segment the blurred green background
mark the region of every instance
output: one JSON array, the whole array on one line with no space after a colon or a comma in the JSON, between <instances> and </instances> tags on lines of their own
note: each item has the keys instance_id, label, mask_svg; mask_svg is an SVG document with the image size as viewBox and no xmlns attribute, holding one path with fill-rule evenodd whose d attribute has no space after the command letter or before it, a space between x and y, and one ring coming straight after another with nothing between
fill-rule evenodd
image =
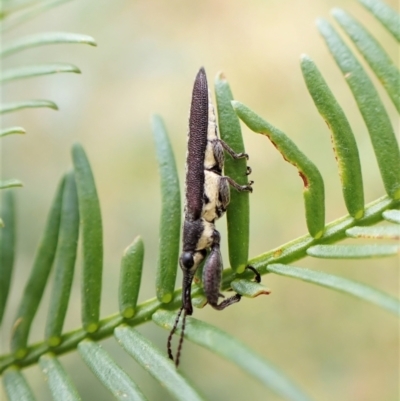
<instances>
[{"instance_id":1,"label":"blurred green background","mask_svg":"<svg viewBox=\"0 0 400 401\"><path fill-rule=\"evenodd\" d=\"M349 118L360 149L367 203L383 195L383 188L367 132L350 92L316 29L315 18L329 18L332 7L342 7L361 21L379 40L394 60L398 62L398 47L376 20L356 0L283 0L123 1L88 0L68 2L2 35L3 44L21 35L47 31L64 31L88 34L96 39L98 47L59 45L27 50L9 58L3 64L3 68L29 63L70 62L81 68L82 75L66 74L36 78L6 85L3 90L3 100L10 101L34 98L53 99L61 110L29 110L4 116L3 126L20 125L26 128L28 135L8 137L2 140L1 163L3 178L21 178L25 187L17 190L18 220L17 256L12 289L3 327L11 327L58 180L71 166L70 149L73 142L80 141L87 151L95 176L103 215L105 248L104 283L101 308L103 317L118 311L117 295L120 258L125 247L139 234L145 239L146 253L140 301L154 296L160 207L159 184L150 120L152 113L161 113L167 126L183 184L188 111L193 81L199 66L205 66L211 86L217 72L224 71L235 97L289 135L320 169L326 184L327 223L346 214L328 129L318 114L306 89L299 66L299 55L306 52L317 64ZM399 326L395 317L374 306L332 291L291 279L267 275L262 281L273 290L270 296L247 300L221 313L208 307L195 311L195 317L216 325L243 341L288 374L317 400L372 400L399 400ZM301 180L292 166L288 164L267 140L243 127L243 133L255 183L251 203L251 258L306 233ZM261 385L218 357L186 341L180 368L210 400L280 400ZM296 264L356 279L394 295L399 293L398 258L348 262L319 260L308 258ZM61 358L85 400L111 400L111 396L95 379L75 352ZM170 396L122 351L112 338L102 343L153 400L168 400ZM65 330L75 329L80 323L80 264L79 260ZM50 289L49 285L31 332L31 342L42 340ZM29 380L40 400L50 399L42 374L35 366L26 370ZM164 351L168 333L149 323L139 328ZM221 232L223 257L228 267L225 218L216 225ZM399 120L386 95L378 88L397 131ZM3 330L1 340L2 352L8 349L9 331ZM391 0L387 3L396 8L398 2Z\"/></svg>"}]
</instances>

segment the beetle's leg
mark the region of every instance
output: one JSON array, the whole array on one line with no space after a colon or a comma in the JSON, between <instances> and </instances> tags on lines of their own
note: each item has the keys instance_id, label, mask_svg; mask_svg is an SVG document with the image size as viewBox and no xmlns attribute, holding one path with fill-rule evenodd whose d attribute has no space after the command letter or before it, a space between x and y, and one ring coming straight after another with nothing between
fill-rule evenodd
<instances>
[{"instance_id":1,"label":"beetle's leg","mask_svg":"<svg viewBox=\"0 0 400 401\"><path fill-rule=\"evenodd\" d=\"M249 157L247 153L236 153L232 148L231 149L227 143L220 139L219 138L219 142L221 145L230 156L235 160L243 158L249 159ZM252 171L251 167L250 166L246 166L246 175L250 175Z\"/></svg>"},{"instance_id":2,"label":"beetle's leg","mask_svg":"<svg viewBox=\"0 0 400 401\"><path fill-rule=\"evenodd\" d=\"M250 182L246 185L241 185L239 184L231 178L227 176L223 176L222 178L221 176L221 180L225 180L234 188L238 191L241 192L246 191L251 192L253 191L252 187L253 181L248 181Z\"/></svg>"},{"instance_id":3,"label":"beetle's leg","mask_svg":"<svg viewBox=\"0 0 400 401\"><path fill-rule=\"evenodd\" d=\"M214 308L218 310L222 310L232 304L239 302L242 296L238 294L226 299L219 304L218 305L218 300L221 295L220 292L220 287L223 267L222 263L222 259L220 251L220 234L215 229L214 233L213 242L211 246L211 250L203 269L203 288L209 304Z\"/></svg>"},{"instance_id":4,"label":"beetle's leg","mask_svg":"<svg viewBox=\"0 0 400 401\"><path fill-rule=\"evenodd\" d=\"M246 158L248 161L249 157L247 153L236 153L227 143L220 139L219 140L219 141L227 153L234 159L237 159Z\"/></svg>"},{"instance_id":5,"label":"beetle's leg","mask_svg":"<svg viewBox=\"0 0 400 401\"><path fill-rule=\"evenodd\" d=\"M260 283L261 281L261 276L259 272L252 266L251 265L247 265L246 268L247 269L251 270L255 275L254 280L256 283Z\"/></svg>"}]
</instances>

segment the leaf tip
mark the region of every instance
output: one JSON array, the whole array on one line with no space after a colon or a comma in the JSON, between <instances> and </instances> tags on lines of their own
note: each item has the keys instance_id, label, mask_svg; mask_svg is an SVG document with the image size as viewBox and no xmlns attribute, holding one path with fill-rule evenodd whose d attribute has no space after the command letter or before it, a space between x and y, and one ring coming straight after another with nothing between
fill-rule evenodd
<instances>
[{"instance_id":1,"label":"leaf tip","mask_svg":"<svg viewBox=\"0 0 400 401\"><path fill-rule=\"evenodd\" d=\"M341 9L337 7L336 7L331 10L331 15L336 18L336 19L341 17L341 16L345 14L345 12Z\"/></svg>"},{"instance_id":2,"label":"leaf tip","mask_svg":"<svg viewBox=\"0 0 400 401\"><path fill-rule=\"evenodd\" d=\"M223 71L219 71L216 76L216 81L225 81L227 80L225 75Z\"/></svg>"},{"instance_id":3,"label":"leaf tip","mask_svg":"<svg viewBox=\"0 0 400 401\"><path fill-rule=\"evenodd\" d=\"M327 21L323 18L317 18L316 22L315 22L318 29L322 34L329 25L329 22Z\"/></svg>"},{"instance_id":4,"label":"leaf tip","mask_svg":"<svg viewBox=\"0 0 400 401\"><path fill-rule=\"evenodd\" d=\"M236 110L240 107L241 103L239 101L233 100L231 102L232 107Z\"/></svg>"},{"instance_id":5,"label":"leaf tip","mask_svg":"<svg viewBox=\"0 0 400 401\"><path fill-rule=\"evenodd\" d=\"M306 62L312 61L311 60L311 59L307 54L303 53L300 55L300 59L301 63Z\"/></svg>"}]
</instances>

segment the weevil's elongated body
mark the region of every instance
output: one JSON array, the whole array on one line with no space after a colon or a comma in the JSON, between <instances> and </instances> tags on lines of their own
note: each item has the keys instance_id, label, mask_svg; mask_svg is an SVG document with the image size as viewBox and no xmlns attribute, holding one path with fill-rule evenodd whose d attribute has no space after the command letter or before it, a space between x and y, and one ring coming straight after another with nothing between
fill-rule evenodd
<instances>
[{"instance_id":1,"label":"weevil's elongated body","mask_svg":"<svg viewBox=\"0 0 400 401\"><path fill-rule=\"evenodd\" d=\"M183 231L183 247L179 262L183 273L183 283L182 306L168 341L169 358L173 359L170 345L172 336L178 323L182 310L184 314L182 328L183 333L185 316L193 313L191 298L191 286L195 272L208 253L203 270L203 288L209 304L214 308L220 310L240 300L241 295L237 294L219 303L221 278L223 267L220 249L220 235L215 226L215 221L223 215L229 203L230 197L230 185L239 191L252 191L251 182L246 185L240 185L229 177L221 175L224 163L224 150L234 158L248 158L247 154L234 152L229 146L218 137L215 114L208 88L205 70L201 68L196 77L193 90L189 121L189 126L186 168L186 192ZM179 364L179 357L182 341L182 336L175 363Z\"/></svg>"}]
</instances>

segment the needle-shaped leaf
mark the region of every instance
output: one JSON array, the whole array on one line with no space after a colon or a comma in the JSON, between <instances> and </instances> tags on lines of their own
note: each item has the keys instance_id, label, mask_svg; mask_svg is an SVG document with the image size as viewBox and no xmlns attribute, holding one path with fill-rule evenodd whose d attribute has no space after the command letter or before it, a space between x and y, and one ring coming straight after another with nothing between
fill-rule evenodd
<instances>
[{"instance_id":1,"label":"needle-shaped leaf","mask_svg":"<svg viewBox=\"0 0 400 401\"><path fill-rule=\"evenodd\" d=\"M3 384L9 401L35 401L36 399L30 387L25 378L18 368L12 367L6 370L3 374Z\"/></svg>"},{"instance_id":2,"label":"needle-shaped leaf","mask_svg":"<svg viewBox=\"0 0 400 401\"><path fill-rule=\"evenodd\" d=\"M35 65L31 65L20 67L15 67L11 69L3 71L0 77L0 82L4 83L9 82L15 80L28 78L52 74L65 72L80 73L79 68L71 64L63 63L50 63L48 64Z\"/></svg>"},{"instance_id":3,"label":"needle-shaped leaf","mask_svg":"<svg viewBox=\"0 0 400 401\"><path fill-rule=\"evenodd\" d=\"M54 400L61 401L80 401L81 399L75 386L63 367L54 354L48 353L41 356L39 360L39 365L46 378L47 383Z\"/></svg>"},{"instance_id":4,"label":"needle-shaped leaf","mask_svg":"<svg viewBox=\"0 0 400 401\"><path fill-rule=\"evenodd\" d=\"M359 62L348 47L340 37L332 26L326 20L318 20L318 27L347 82L353 94L368 130L374 150L384 185L387 192L393 199L400 199L400 152L393 129L386 110L383 105L375 88Z\"/></svg>"},{"instance_id":5,"label":"needle-shaped leaf","mask_svg":"<svg viewBox=\"0 0 400 401\"><path fill-rule=\"evenodd\" d=\"M249 193L230 190L230 202L227 211L228 243L229 249L229 258L231 266L237 273L241 273L245 270L248 259L249 237ZM215 90L216 96L219 128L221 139L227 143L236 153L244 153L245 150L239 120L231 104L233 97L228 83L224 75L220 72L215 79ZM248 182L246 158L235 160L227 154L224 164L224 174L232 179L241 185L246 185Z\"/></svg>"},{"instance_id":6,"label":"needle-shaped leaf","mask_svg":"<svg viewBox=\"0 0 400 401\"><path fill-rule=\"evenodd\" d=\"M396 240L400 239L400 226L396 225L386 225L382 226L362 227L356 226L346 230L346 234L348 237L359 238L387 239L391 239Z\"/></svg>"},{"instance_id":7,"label":"needle-shaped leaf","mask_svg":"<svg viewBox=\"0 0 400 401\"><path fill-rule=\"evenodd\" d=\"M301 67L306 84L309 91L319 112L327 124L332 134L332 142L339 170L339 174L342 185L342 190L346 206L351 216L357 219L362 217L364 212L364 198L361 168L357 145L349 123L342 109L336 100L314 62L308 56L303 55L301 61Z\"/></svg>"},{"instance_id":8,"label":"needle-shaped leaf","mask_svg":"<svg viewBox=\"0 0 400 401\"><path fill-rule=\"evenodd\" d=\"M14 196L12 191L2 191L0 205L0 215L3 221L4 226L0 230L0 327L1 324L9 292L14 262L15 250L15 205Z\"/></svg>"},{"instance_id":9,"label":"needle-shaped leaf","mask_svg":"<svg viewBox=\"0 0 400 401\"><path fill-rule=\"evenodd\" d=\"M25 129L21 127L16 126L14 127L5 128L1 130L0 131L0 137L3 137L8 135L17 134L24 134L26 133Z\"/></svg>"},{"instance_id":10,"label":"needle-shaped leaf","mask_svg":"<svg viewBox=\"0 0 400 401\"><path fill-rule=\"evenodd\" d=\"M315 238L320 238L323 233L325 221L324 186L323 180L319 171L316 167L297 147L287 135L264 120L244 105L237 101L233 101L232 104L239 118L253 131L267 136L273 144L282 155L284 159L296 167L303 182L304 187L303 192L305 206L307 227L311 236Z\"/></svg>"},{"instance_id":11,"label":"needle-shaped leaf","mask_svg":"<svg viewBox=\"0 0 400 401\"><path fill-rule=\"evenodd\" d=\"M249 348L244 344L230 335L215 327L191 317L187 317L184 337L190 341L213 352L232 362L253 377L257 379L274 392L285 400L300 401L311 401L310 397L306 395L303 391L276 367L269 362L259 356L259 354ZM175 314L169 311L159 310L153 316L153 321L158 325L170 331L175 321Z\"/></svg>"},{"instance_id":12,"label":"needle-shaped leaf","mask_svg":"<svg viewBox=\"0 0 400 401\"><path fill-rule=\"evenodd\" d=\"M87 44L93 46L97 45L95 41L91 36L79 34L64 32L47 32L37 34L29 35L16 40L8 45L3 47L0 51L0 56L3 58L10 55L23 50L39 46L53 44L73 43L78 44Z\"/></svg>"},{"instance_id":13,"label":"needle-shaped leaf","mask_svg":"<svg viewBox=\"0 0 400 401\"><path fill-rule=\"evenodd\" d=\"M93 373L99 380L113 395L117 400L126 401L144 401L146 398L137 385L110 356L100 345L90 340L84 340L78 344L78 350L83 360Z\"/></svg>"},{"instance_id":14,"label":"needle-shaped leaf","mask_svg":"<svg viewBox=\"0 0 400 401\"><path fill-rule=\"evenodd\" d=\"M28 279L14 322L11 340L11 348L17 358L23 358L27 350L27 343L31 324L36 313L40 302L42 298L53 263L56 251L58 239L62 204L62 198L65 182L65 178L63 178L57 189L56 195L51 208L47 221L44 232L35 256L33 266Z\"/></svg>"},{"instance_id":15,"label":"needle-shaped leaf","mask_svg":"<svg viewBox=\"0 0 400 401\"><path fill-rule=\"evenodd\" d=\"M18 5L12 5L9 7L4 9L2 16L5 20L2 25L2 30L4 31L12 28L36 16L41 14L49 9L64 3L71 1L72 0L44 0L39 2L37 1L33 1L27 4Z\"/></svg>"},{"instance_id":16,"label":"needle-shaped leaf","mask_svg":"<svg viewBox=\"0 0 400 401\"><path fill-rule=\"evenodd\" d=\"M400 40L400 17L397 12L382 0L359 0L365 7L371 11L371 12L382 24L399 42Z\"/></svg>"},{"instance_id":17,"label":"needle-shaped leaf","mask_svg":"<svg viewBox=\"0 0 400 401\"><path fill-rule=\"evenodd\" d=\"M54 346L58 345L61 341L61 334L67 310L74 272L77 248L79 229L79 216L78 203L75 180L73 172L66 174L66 179L63 194L60 226L59 237L55 259L54 266L55 273L50 305L48 313L45 331L45 337L49 345Z\"/></svg>"},{"instance_id":18,"label":"needle-shaped leaf","mask_svg":"<svg viewBox=\"0 0 400 401\"><path fill-rule=\"evenodd\" d=\"M243 296L250 298L254 298L260 295L267 295L271 293L271 290L262 284L253 281L242 279L234 279L231 283L232 290Z\"/></svg>"},{"instance_id":19,"label":"needle-shaped leaf","mask_svg":"<svg viewBox=\"0 0 400 401\"><path fill-rule=\"evenodd\" d=\"M43 100L37 99L39 100L31 100L14 102L2 104L0 106L0 114L3 114L20 110L30 108L50 108L56 110L58 110L58 106L53 102L48 100Z\"/></svg>"},{"instance_id":20,"label":"needle-shaped leaf","mask_svg":"<svg viewBox=\"0 0 400 401\"><path fill-rule=\"evenodd\" d=\"M395 223L400 224L400 210L387 210L383 212L383 217L388 221Z\"/></svg>"},{"instance_id":21,"label":"needle-shaped leaf","mask_svg":"<svg viewBox=\"0 0 400 401\"><path fill-rule=\"evenodd\" d=\"M127 318L132 318L136 312L136 308L140 287L143 263L144 255L144 244L142 239L139 235L126 249L124 252L121 263L121 267L119 289L119 308L121 315Z\"/></svg>"},{"instance_id":22,"label":"needle-shaped leaf","mask_svg":"<svg viewBox=\"0 0 400 401\"><path fill-rule=\"evenodd\" d=\"M0 181L0 189L3 189L15 187L21 187L23 186L22 182L16 179L6 179L8 180Z\"/></svg>"},{"instance_id":23,"label":"needle-shaped leaf","mask_svg":"<svg viewBox=\"0 0 400 401\"><path fill-rule=\"evenodd\" d=\"M115 329L114 334L120 345L146 370L177 400L186 401L191 401L204 400L199 394L185 378L179 374L172 361L168 359L167 355L159 350L147 339L134 329L126 325L121 325Z\"/></svg>"},{"instance_id":24,"label":"needle-shaped leaf","mask_svg":"<svg viewBox=\"0 0 400 401\"><path fill-rule=\"evenodd\" d=\"M376 75L390 97L398 112L400 112L400 73L398 69L391 59L373 36L358 22L347 13L340 9L334 9L332 13L335 18L351 39Z\"/></svg>"},{"instance_id":25,"label":"needle-shaped leaf","mask_svg":"<svg viewBox=\"0 0 400 401\"><path fill-rule=\"evenodd\" d=\"M339 259L353 259L374 258L378 258L388 256L393 256L398 254L400 249L398 245L390 245L386 244L382 245L374 244L357 245L349 244L335 244L333 245L317 245L310 247L307 251L307 255L318 258Z\"/></svg>"},{"instance_id":26,"label":"needle-shaped leaf","mask_svg":"<svg viewBox=\"0 0 400 401\"><path fill-rule=\"evenodd\" d=\"M199 295L193 296L192 297L192 305L196 308L200 308L198 309L204 308L207 304L208 302L206 296L202 294Z\"/></svg>"},{"instance_id":27,"label":"needle-shaped leaf","mask_svg":"<svg viewBox=\"0 0 400 401\"><path fill-rule=\"evenodd\" d=\"M156 280L156 294L160 302L169 303L172 299L177 271L179 252L179 245L181 225L181 216L182 212L181 208L179 182L174 155L170 143L166 129L162 120L159 116L155 115L152 120L153 133L155 141L161 186L161 194L162 206L160 224L160 234Z\"/></svg>"},{"instance_id":28,"label":"needle-shaped leaf","mask_svg":"<svg viewBox=\"0 0 400 401\"><path fill-rule=\"evenodd\" d=\"M326 273L303 268L279 264L272 264L268 266L268 271L285 276L300 279L304 281L316 284L345 293L349 294L361 299L372 303L397 315L400 315L400 301L393 297L378 290L358 282Z\"/></svg>"},{"instance_id":29,"label":"needle-shaped leaf","mask_svg":"<svg viewBox=\"0 0 400 401\"><path fill-rule=\"evenodd\" d=\"M103 254L103 242L102 223L100 205L93 175L88 159L84 150L80 144L75 144L72 149L72 153L78 197L80 221L82 236L83 261L82 296L82 323L85 330L90 333L95 332L98 328L102 282Z\"/></svg>"}]
</instances>

